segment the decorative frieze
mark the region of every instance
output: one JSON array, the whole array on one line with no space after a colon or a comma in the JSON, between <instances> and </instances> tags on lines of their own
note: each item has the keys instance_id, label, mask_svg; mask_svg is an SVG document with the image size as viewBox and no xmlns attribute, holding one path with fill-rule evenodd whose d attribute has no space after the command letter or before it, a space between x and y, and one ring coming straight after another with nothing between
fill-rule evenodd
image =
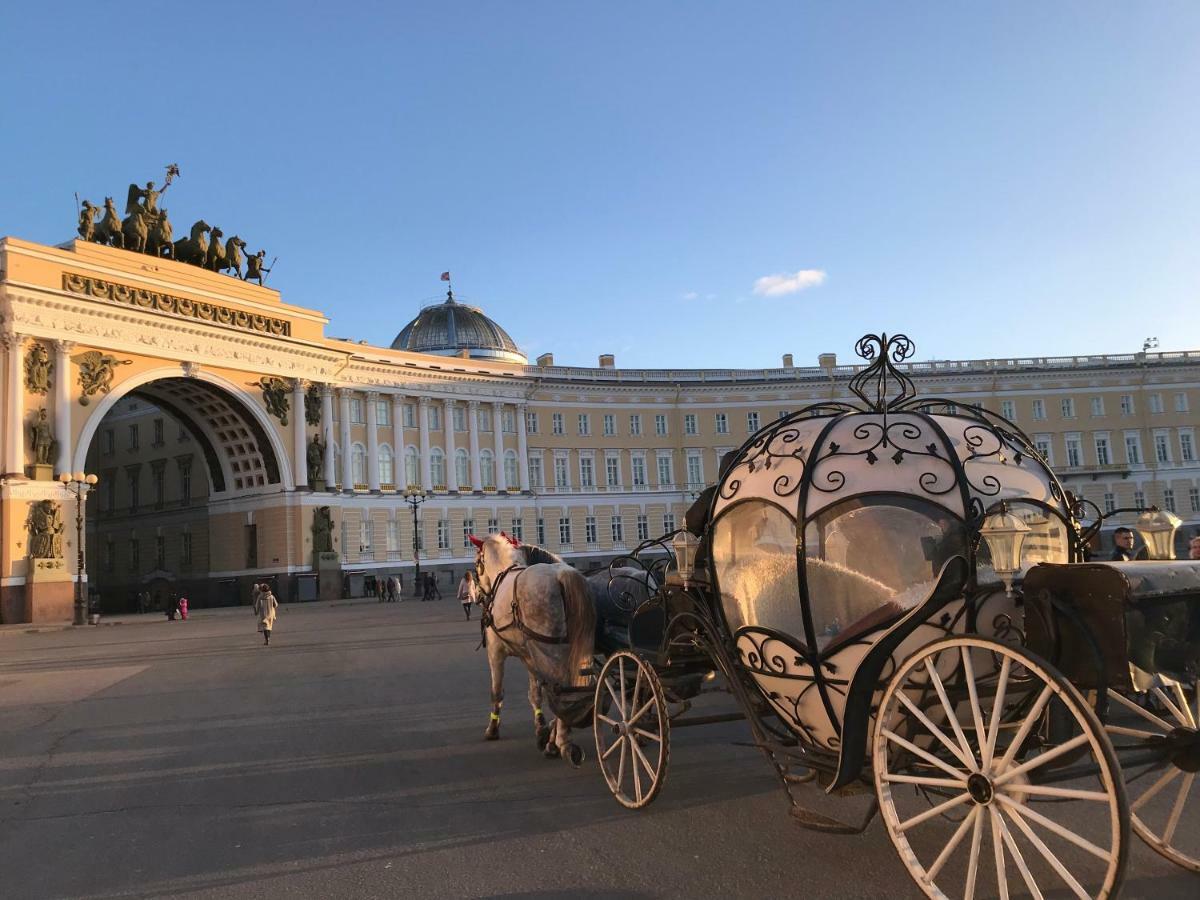
<instances>
[{"instance_id":1,"label":"decorative frieze","mask_svg":"<svg viewBox=\"0 0 1200 900\"><path fill-rule=\"evenodd\" d=\"M97 299L162 313L280 337L288 337L291 333L290 321L243 311L213 303L175 296L69 272L62 272L63 290Z\"/></svg>"}]
</instances>

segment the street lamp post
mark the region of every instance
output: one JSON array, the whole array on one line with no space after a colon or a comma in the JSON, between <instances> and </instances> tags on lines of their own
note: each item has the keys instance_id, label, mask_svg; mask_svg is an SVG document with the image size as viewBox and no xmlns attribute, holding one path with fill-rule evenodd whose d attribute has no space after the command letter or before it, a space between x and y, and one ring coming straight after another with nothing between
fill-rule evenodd
<instances>
[{"instance_id":1,"label":"street lamp post","mask_svg":"<svg viewBox=\"0 0 1200 900\"><path fill-rule=\"evenodd\" d=\"M74 494L76 501L76 537L77 559L73 624L79 626L87 624L87 606L82 587L82 580L84 569L83 524L83 508L87 493L98 481L96 474L86 474L82 471L74 473L61 473L59 479L65 489Z\"/></svg>"},{"instance_id":2,"label":"street lamp post","mask_svg":"<svg viewBox=\"0 0 1200 900\"><path fill-rule=\"evenodd\" d=\"M428 499L424 492L411 488L404 494L404 500L411 507L413 522L413 551L415 567L414 584L414 595L416 597L421 585L420 560L420 548L417 512L420 505Z\"/></svg>"}]
</instances>

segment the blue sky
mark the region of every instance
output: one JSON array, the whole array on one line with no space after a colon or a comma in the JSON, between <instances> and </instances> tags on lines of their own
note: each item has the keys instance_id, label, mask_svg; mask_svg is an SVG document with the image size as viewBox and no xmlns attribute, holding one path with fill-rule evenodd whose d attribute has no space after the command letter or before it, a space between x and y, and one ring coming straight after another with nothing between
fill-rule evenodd
<instances>
[{"instance_id":1,"label":"blue sky","mask_svg":"<svg viewBox=\"0 0 1200 900\"><path fill-rule=\"evenodd\" d=\"M322 309L332 318L327 333L386 345L421 305L439 298L438 273L450 268L459 297L482 306L532 355L552 350L560 364L594 365L598 353L614 352L620 366L772 367L786 351L806 366L827 350L846 360L863 331L906 331L923 359L1132 351L1154 335L1164 349L1200 349L1200 3L1056 3L478 2L434 3L28 4L4 14L5 52L0 58L0 233L54 244L73 235L75 191L97 203L178 163L183 173L163 200L178 233L200 217L280 258L271 282L288 302Z\"/></svg>"}]
</instances>

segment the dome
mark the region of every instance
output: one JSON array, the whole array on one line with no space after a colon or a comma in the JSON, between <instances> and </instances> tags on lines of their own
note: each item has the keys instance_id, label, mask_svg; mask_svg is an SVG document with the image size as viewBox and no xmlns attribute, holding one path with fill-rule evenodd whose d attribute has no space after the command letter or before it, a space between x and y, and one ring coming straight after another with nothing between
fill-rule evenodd
<instances>
[{"instance_id":1,"label":"dome","mask_svg":"<svg viewBox=\"0 0 1200 900\"><path fill-rule=\"evenodd\" d=\"M471 359L489 359L526 365L527 359L507 332L478 308L457 302L449 290L445 302L423 308L417 316L403 328L391 345L391 349L446 356L456 356L465 351Z\"/></svg>"}]
</instances>

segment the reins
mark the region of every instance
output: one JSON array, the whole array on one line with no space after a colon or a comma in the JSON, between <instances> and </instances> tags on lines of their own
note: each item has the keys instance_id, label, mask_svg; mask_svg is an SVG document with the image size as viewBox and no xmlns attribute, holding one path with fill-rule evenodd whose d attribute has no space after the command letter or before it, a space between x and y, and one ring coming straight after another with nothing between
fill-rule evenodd
<instances>
[{"instance_id":1,"label":"reins","mask_svg":"<svg viewBox=\"0 0 1200 900\"><path fill-rule=\"evenodd\" d=\"M521 616L518 587L520 577L528 567L514 564L500 572L493 581L491 589L483 593L482 598L479 602L481 609L480 625L481 631L481 642L476 649L485 647L487 629L491 628L501 640L508 644L502 633L514 627L528 638L541 643L554 644L565 644L569 642L568 632L558 636L545 635L526 625ZM512 601L512 621L505 626L497 627L494 619L493 608L499 588L505 579L513 572L517 572L513 578ZM567 614L567 608L564 603L564 620Z\"/></svg>"}]
</instances>

